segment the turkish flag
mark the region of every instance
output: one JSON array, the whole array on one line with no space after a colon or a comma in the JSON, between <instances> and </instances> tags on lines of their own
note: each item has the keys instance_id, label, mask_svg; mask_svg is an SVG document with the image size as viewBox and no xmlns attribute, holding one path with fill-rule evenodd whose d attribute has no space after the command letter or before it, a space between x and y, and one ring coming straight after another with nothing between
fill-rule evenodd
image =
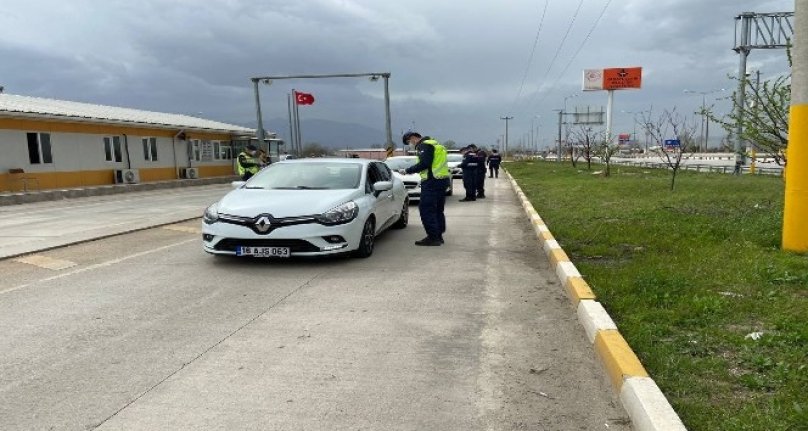
<instances>
[{"instance_id":1,"label":"turkish flag","mask_svg":"<svg viewBox=\"0 0 808 431\"><path fill-rule=\"evenodd\" d=\"M300 105L312 105L315 101L314 95L307 93L295 91L295 99L297 104Z\"/></svg>"}]
</instances>

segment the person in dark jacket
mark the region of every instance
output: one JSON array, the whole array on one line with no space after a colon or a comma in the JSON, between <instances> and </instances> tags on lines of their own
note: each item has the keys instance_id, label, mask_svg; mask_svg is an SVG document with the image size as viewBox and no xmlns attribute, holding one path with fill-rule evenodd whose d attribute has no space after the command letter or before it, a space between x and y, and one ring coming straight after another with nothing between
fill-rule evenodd
<instances>
[{"instance_id":1,"label":"person in dark jacket","mask_svg":"<svg viewBox=\"0 0 808 431\"><path fill-rule=\"evenodd\" d=\"M439 142L428 136L423 137L417 132L408 132L402 136L403 144L414 146L417 153L417 164L399 171L403 174L411 174L418 173L421 178L421 194L419 202L419 209L421 221L428 236L414 243L419 246L439 246L444 244L443 235L446 231L446 223L444 211L446 191L451 181L451 173L448 166L447 151Z\"/></svg>"},{"instance_id":2,"label":"person in dark jacket","mask_svg":"<svg viewBox=\"0 0 808 431\"><path fill-rule=\"evenodd\" d=\"M477 150L476 154L478 166L477 172L476 187L476 198L485 198L485 192L484 185L486 174L486 162L487 154L484 149L481 148Z\"/></svg>"},{"instance_id":3,"label":"person in dark jacket","mask_svg":"<svg viewBox=\"0 0 808 431\"><path fill-rule=\"evenodd\" d=\"M466 193L464 198L459 200L461 202L476 201L477 178L478 162L475 149L473 146L468 146L461 149L463 159L459 166L462 170L463 176L463 184Z\"/></svg>"},{"instance_id":4,"label":"person in dark jacket","mask_svg":"<svg viewBox=\"0 0 808 431\"><path fill-rule=\"evenodd\" d=\"M501 157L496 149L492 149L492 154L488 156L487 162L489 170L489 178L498 178L498 173L502 158Z\"/></svg>"}]
</instances>

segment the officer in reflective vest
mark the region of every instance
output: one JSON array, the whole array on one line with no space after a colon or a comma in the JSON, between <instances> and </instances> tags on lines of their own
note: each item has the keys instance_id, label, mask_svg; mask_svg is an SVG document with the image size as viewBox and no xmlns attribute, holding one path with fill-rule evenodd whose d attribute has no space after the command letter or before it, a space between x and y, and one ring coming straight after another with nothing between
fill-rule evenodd
<instances>
[{"instance_id":1,"label":"officer in reflective vest","mask_svg":"<svg viewBox=\"0 0 808 431\"><path fill-rule=\"evenodd\" d=\"M237 172L243 181L246 181L258 172L261 167L260 161L255 157L257 153L257 149L254 145L250 144L245 147L245 149L237 156Z\"/></svg>"},{"instance_id":2,"label":"officer in reflective vest","mask_svg":"<svg viewBox=\"0 0 808 431\"><path fill-rule=\"evenodd\" d=\"M419 210L421 221L428 236L414 243L420 246L439 246L444 243L443 234L446 230L446 224L444 210L446 195L446 191L450 184L451 176L448 164L446 149L437 141L427 136L425 137L415 132L404 133L402 140L405 145L414 145L417 153L417 164L401 171L405 174L419 173L421 180L421 194L419 204Z\"/></svg>"}]
</instances>

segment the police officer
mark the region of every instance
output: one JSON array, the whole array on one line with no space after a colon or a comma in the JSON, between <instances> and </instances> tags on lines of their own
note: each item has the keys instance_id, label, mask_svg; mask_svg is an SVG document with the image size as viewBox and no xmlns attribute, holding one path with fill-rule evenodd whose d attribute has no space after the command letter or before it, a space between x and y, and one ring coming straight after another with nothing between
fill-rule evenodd
<instances>
[{"instance_id":1,"label":"police officer","mask_svg":"<svg viewBox=\"0 0 808 431\"><path fill-rule=\"evenodd\" d=\"M419 246L439 246L444 243L443 234L446 230L446 224L444 212L446 190L450 186L451 176L448 165L446 149L437 141L427 136L423 137L418 132L407 132L402 138L404 145L414 145L417 155L417 163L409 168L399 171L404 174L420 173L421 181L421 194L419 202L420 219L428 236L414 243Z\"/></svg>"},{"instance_id":2,"label":"police officer","mask_svg":"<svg viewBox=\"0 0 808 431\"><path fill-rule=\"evenodd\" d=\"M488 156L489 178L498 178L498 173L501 162L501 155L499 154L497 149L493 149L492 154Z\"/></svg>"},{"instance_id":3,"label":"police officer","mask_svg":"<svg viewBox=\"0 0 808 431\"><path fill-rule=\"evenodd\" d=\"M253 144L248 144L242 152L237 157L237 172L243 181L246 181L254 175L260 170L261 166L260 160L256 158L257 149Z\"/></svg>"},{"instance_id":4,"label":"police officer","mask_svg":"<svg viewBox=\"0 0 808 431\"><path fill-rule=\"evenodd\" d=\"M476 198L485 198L485 194L484 185L486 174L486 162L487 154L484 149L480 148L476 153L477 161L478 165L477 169L476 190Z\"/></svg>"},{"instance_id":5,"label":"police officer","mask_svg":"<svg viewBox=\"0 0 808 431\"><path fill-rule=\"evenodd\" d=\"M463 155L463 159L459 166L462 170L463 178L463 183L466 193L465 197L459 201L461 202L476 201L476 195L478 175L478 159L476 153L476 148L473 144L462 149Z\"/></svg>"}]
</instances>

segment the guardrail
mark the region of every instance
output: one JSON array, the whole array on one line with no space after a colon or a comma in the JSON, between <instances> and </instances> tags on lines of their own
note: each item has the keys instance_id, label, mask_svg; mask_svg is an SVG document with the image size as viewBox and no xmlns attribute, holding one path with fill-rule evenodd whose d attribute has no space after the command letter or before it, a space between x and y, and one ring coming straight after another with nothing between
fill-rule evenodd
<instances>
[{"instance_id":1,"label":"guardrail","mask_svg":"<svg viewBox=\"0 0 808 431\"><path fill-rule=\"evenodd\" d=\"M701 172L714 173L732 174L736 171L734 166L721 166L697 164L683 164L678 168L682 170ZM666 163L654 162L626 161L614 161L613 164L656 169L672 169ZM755 175L766 175L783 176L783 168L755 167L754 172ZM741 166L741 174L750 174L752 170L750 166Z\"/></svg>"}]
</instances>

